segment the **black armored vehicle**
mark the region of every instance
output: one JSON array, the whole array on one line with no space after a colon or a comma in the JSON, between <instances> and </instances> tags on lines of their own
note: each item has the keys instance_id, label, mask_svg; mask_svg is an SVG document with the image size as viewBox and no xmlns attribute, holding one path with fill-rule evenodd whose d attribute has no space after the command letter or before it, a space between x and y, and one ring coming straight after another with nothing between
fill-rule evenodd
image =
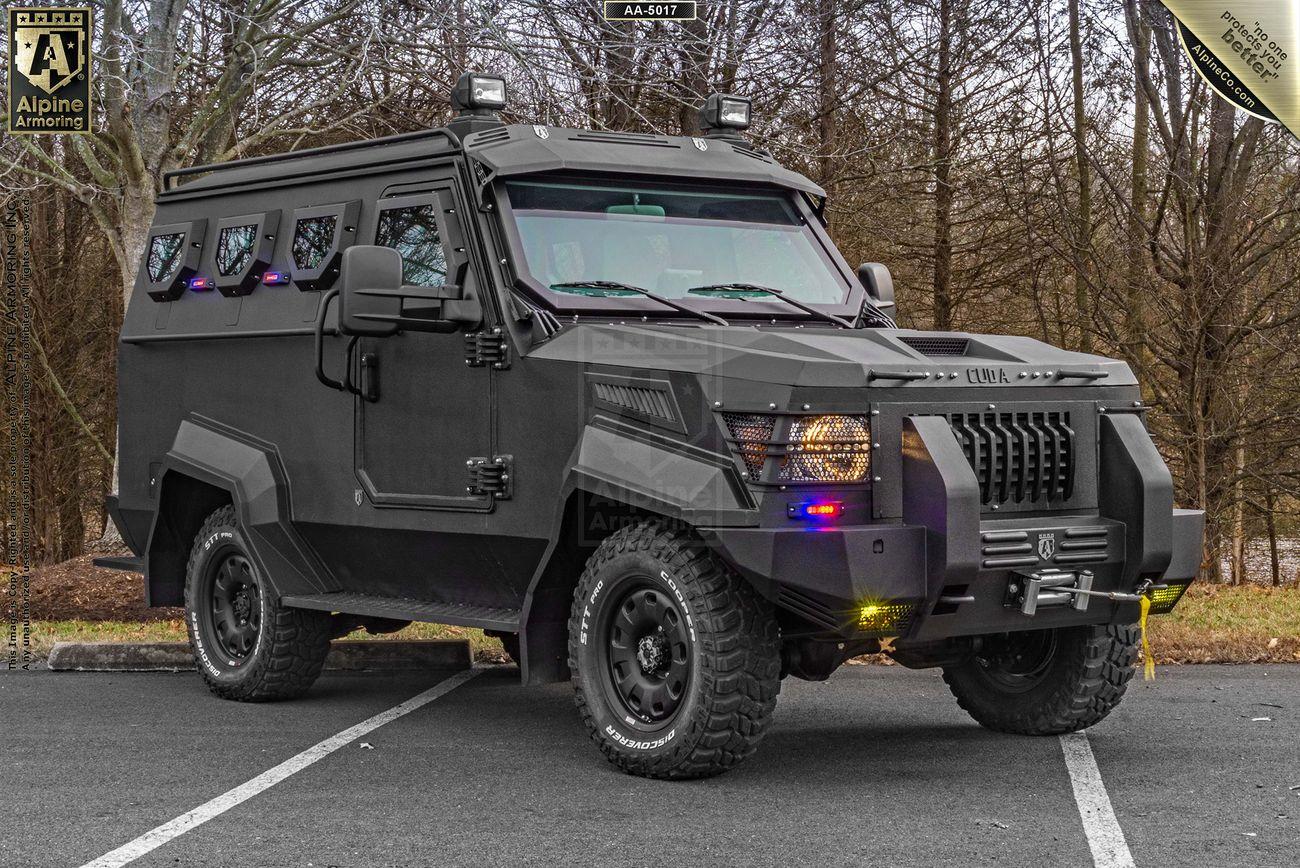
<instances>
[{"instance_id":1,"label":"black armored vehicle","mask_svg":"<svg viewBox=\"0 0 1300 868\"><path fill-rule=\"evenodd\" d=\"M1138 385L1126 364L1025 338L898 329L889 270L876 263L850 268L824 230L824 191L745 139L749 102L720 94L705 101L696 138L502 123L503 80L466 74L452 97L461 114L443 129L173 171L166 179L120 344L120 490L110 511L143 570L150 605L184 607L200 674L220 696L257 701L301 694L317 676L331 639L354 630L392 631L412 621L474 626L500 637L528 684L572 679L582 720L607 758L631 774L678 779L719 773L751 754L768 728L783 677L823 680L851 656L883 651L907 667L940 667L959 702L983 726L1024 734L1061 733L1094 724L1120 701L1136 659L1141 617L1170 610L1200 568L1203 514L1173 508L1171 476L1147 433Z\"/></svg>"}]
</instances>

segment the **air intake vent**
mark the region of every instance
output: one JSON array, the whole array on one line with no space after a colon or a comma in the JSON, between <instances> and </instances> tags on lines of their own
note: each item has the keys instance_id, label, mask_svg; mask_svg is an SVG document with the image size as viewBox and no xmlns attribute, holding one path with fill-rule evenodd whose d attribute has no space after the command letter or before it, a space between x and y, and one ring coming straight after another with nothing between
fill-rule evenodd
<instances>
[{"instance_id":1,"label":"air intake vent","mask_svg":"<svg viewBox=\"0 0 1300 868\"><path fill-rule=\"evenodd\" d=\"M592 398L596 405L615 410L621 415L635 417L675 431L683 431L680 412L672 393L670 384L665 381L600 375L591 379Z\"/></svg>"},{"instance_id":2,"label":"air intake vent","mask_svg":"<svg viewBox=\"0 0 1300 868\"><path fill-rule=\"evenodd\" d=\"M948 419L966 457L979 481L982 504L1026 503L1058 504L1069 499L1073 492L1075 461L1075 435L1067 412L991 412L950 414Z\"/></svg>"},{"instance_id":3,"label":"air intake vent","mask_svg":"<svg viewBox=\"0 0 1300 868\"><path fill-rule=\"evenodd\" d=\"M755 159L768 164L770 164L774 161L768 156L753 149L733 143L732 148L735 153Z\"/></svg>"},{"instance_id":4,"label":"air intake vent","mask_svg":"<svg viewBox=\"0 0 1300 868\"><path fill-rule=\"evenodd\" d=\"M951 337L927 337L905 336L899 339L910 347L927 356L935 356L946 357L967 355L969 340L965 338Z\"/></svg>"},{"instance_id":5,"label":"air intake vent","mask_svg":"<svg viewBox=\"0 0 1300 868\"><path fill-rule=\"evenodd\" d=\"M574 133L570 138L571 141L592 142L606 144L645 146L680 149L679 145L660 137L645 134L586 132Z\"/></svg>"},{"instance_id":6,"label":"air intake vent","mask_svg":"<svg viewBox=\"0 0 1300 868\"><path fill-rule=\"evenodd\" d=\"M480 148L508 140L511 136L510 130L506 127L500 127L472 134L466 138L466 146L470 149Z\"/></svg>"}]
</instances>

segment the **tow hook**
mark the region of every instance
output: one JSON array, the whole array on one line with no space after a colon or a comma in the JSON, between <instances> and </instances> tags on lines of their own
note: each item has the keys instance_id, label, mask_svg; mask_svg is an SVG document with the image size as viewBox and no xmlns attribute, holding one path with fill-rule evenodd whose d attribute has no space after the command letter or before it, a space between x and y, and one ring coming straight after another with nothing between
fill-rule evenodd
<instances>
[{"instance_id":1,"label":"tow hook","mask_svg":"<svg viewBox=\"0 0 1300 868\"><path fill-rule=\"evenodd\" d=\"M1068 606L1077 611L1086 611L1090 598L1099 597L1113 601L1140 602L1146 592L1155 587L1149 580L1144 580L1142 588L1132 593L1113 591L1092 591L1094 575L1090 570L1069 571L1053 569L1013 572L1008 587L1006 604L1018 606L1023 614L1033 616L1039 608Z\"/></svg>"}]
</instances>

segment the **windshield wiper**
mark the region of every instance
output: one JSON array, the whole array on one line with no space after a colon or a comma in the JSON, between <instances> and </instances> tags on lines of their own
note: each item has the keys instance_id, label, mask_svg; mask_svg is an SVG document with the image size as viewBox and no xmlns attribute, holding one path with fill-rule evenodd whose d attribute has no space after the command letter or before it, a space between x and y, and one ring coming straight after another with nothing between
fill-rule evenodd
<instances>
[{"instance_id":1,"label":"windshield wiper","mask_svg":"<svg viewBox=\"0 0 1300 868\"><path fill-rule=\"evenodd\" d=\"M619 290L639 294L674 309L719 325L730 326L729 322L723 318L707 312L694 309L641 287L614 281L598 280L585 280L551 284L549 288L563 292L563 287Z\"/></svg>"},{"instance_id":2,"label":"windshield wiper","mask_svg":"<svg viewBox=\"0 0 1300 868\"><path fill-rule=\"evenodd\" d=\"M822 311L795 299L780 290L756 284L741 282L734 282L701 286L688 289L686 293L699 295L722 294L730 290L774 296L787 304L824 321L830 322L852 330L854 325L841 317Z\"/></svg>"}]
</instances>

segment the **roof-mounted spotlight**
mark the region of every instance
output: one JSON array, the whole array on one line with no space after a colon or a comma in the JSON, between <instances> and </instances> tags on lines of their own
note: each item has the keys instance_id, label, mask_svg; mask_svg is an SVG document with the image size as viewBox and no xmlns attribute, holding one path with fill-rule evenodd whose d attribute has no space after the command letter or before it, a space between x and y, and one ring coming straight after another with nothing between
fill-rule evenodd
<instances>
[{"instance_id":1,"label":"roof-mounted spotlight","mask_svg":"<svg viewBox=\"0 0 1300 868\"><path fill-rule=\"evenodd\" d=\"M451 98L452 107L462 114L483 115L506 107L506 84L503 78L475 73L466 73L461 75L452 91Z\"/></svg>"},{"instance_id":2,"label":"roof-mounted spotlight","mask_svg":"<svg viewBox=\"0 0 1300 868\"><path fill-rule=\"evenodd\" d=\"M708 96L700 112L699 119L702 130L707 135L736 135L750 126L751 110L751 102L748 98L725 94L714 93Z\"/></svg>"}]
</instances>

